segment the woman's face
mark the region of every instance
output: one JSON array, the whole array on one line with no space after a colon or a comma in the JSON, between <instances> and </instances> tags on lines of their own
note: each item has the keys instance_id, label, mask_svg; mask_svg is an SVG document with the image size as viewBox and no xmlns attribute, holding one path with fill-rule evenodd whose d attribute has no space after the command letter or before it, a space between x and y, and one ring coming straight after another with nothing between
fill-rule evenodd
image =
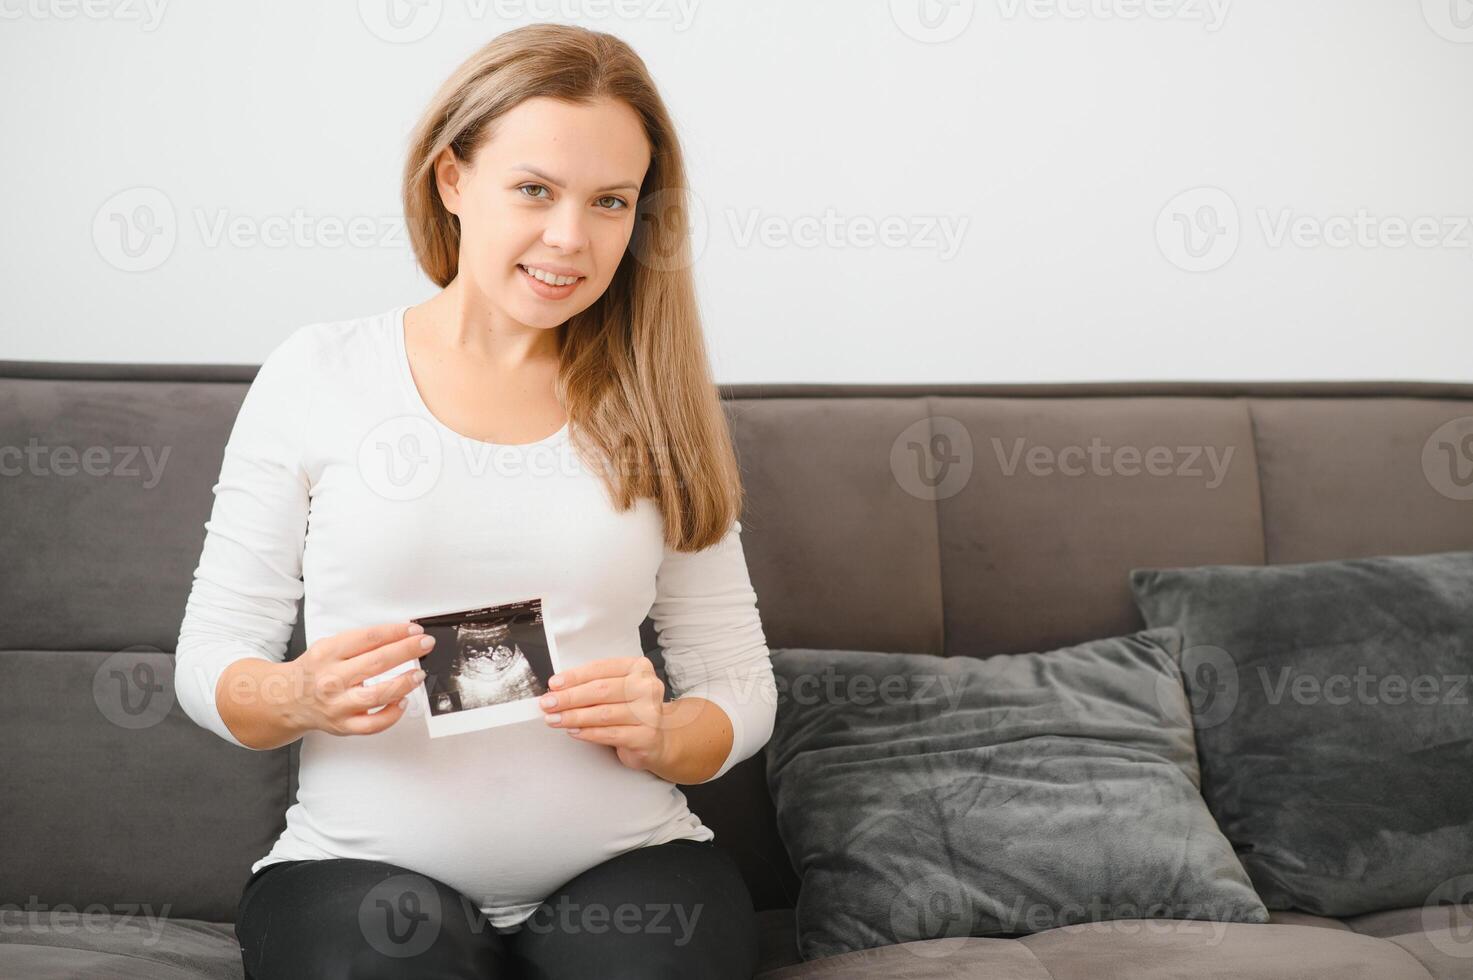
<instances>
[{"instance_id":1,"label":"woman's face","mask_svg":"<svg viewBox=\"0 0 1473 980\"><path fill-rule=\"evenodd\" d=\"M492 307L520 325L552 329L591 305L604 293L626 251L633 229L639 190L650 162L651 150L638 117L623 101L600 101L586 106L540 97L526 100L502 116L467 168L446 149L436 167L443 201L461 222L459 271ZM552 285L537 281L528 269L579 277L570 285Z\"/></svg>"}]
</instances>

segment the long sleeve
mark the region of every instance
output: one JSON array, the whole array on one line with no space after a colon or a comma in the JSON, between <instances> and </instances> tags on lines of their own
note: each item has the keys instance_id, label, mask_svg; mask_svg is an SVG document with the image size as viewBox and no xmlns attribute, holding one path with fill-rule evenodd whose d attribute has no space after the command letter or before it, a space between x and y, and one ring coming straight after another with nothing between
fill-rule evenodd
<instances>
[{"instance_id":1,"label":"long sleeve","mask_svg":"<svg viewBox=\"0 0 1473 980\"><path fill-rule=\"evenodd\" d=\"M194 722L236 745L246 748L224 723L215 698L219 677L231 663L249 657L280 662L284 659L303 589L301 570L311 483L303 464L305 436L310 417L312 383L307 355L311 338L302 326L268 355L246 393L225 448L202 551L176 645L175 688L182 709Z\"/></svg>"},{"instance_id":2,"label":"long sleeve","mask_svg":"<svg viewBox=\"0 0 1473 980\"><path fill-rule=\"evenodd\" d=\"M667 546L656 579L657 597L650 612L664 656L667 674L674 697L696 696L710 700L726 712L733 727L733 746L723 764L706 782L719 778L741 761L754 755L771 737L775 717L776 690L770 657L740 539L741 522L734 522L723 540L698 552L681 552Z\"/></svg>"}]
</instances>

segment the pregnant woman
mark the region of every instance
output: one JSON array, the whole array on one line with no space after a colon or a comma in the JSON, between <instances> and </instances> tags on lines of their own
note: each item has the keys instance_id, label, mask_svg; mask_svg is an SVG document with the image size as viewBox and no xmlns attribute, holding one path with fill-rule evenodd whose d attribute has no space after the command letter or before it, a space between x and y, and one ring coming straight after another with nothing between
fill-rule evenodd
<instances>
[{"instance_id":1,"label":"pregnant woman","mask_svg":"<svg viewBox=\"0 0 1473 980\"><path fill-rule=\"evenodd\" d=\"M271 750L300 739L299 792L279 837L244 880L235 926L248 978L750 978L757 958L753 904L739 873L677 787L714 780L759 751L772 732L776 686L739 535L743 493L731 437L705 352L690 266L684 163L673 125L642 61L619 39L583 29L541 23L502 34L466 61L438 91L413 133L402 186L408 232L419 265L441 290L427 301L363 318L298 326L270 353L247 391L229 439L177 647L177 696L192 720L242 749ZM539 597L560 658L538 719L431 739L416 693L427 639L413 618ZM639 626L648 614L658 633L671 695L640 647ZM304 600L305 652L285 660L298 600Z\"/></svg>"}]
</instances>

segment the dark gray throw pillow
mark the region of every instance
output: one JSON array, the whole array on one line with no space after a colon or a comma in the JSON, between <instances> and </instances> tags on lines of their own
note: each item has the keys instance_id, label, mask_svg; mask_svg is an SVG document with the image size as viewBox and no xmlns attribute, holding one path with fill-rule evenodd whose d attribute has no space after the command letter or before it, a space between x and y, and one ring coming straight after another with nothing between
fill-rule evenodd
<instances>
[{"instance_id":1,"label":"dark gray throw pillow","mask_svg":"<svg viewBox=\"0 0 1473 980\"><path fill-rule=\"evenodd\" d=\"M1183 665L1195 720L1205 799L1270 909L1296 908L1331 917L1424 905L1452 878L1473 872L1473 713L1469 677L1473 669L1473 551L1270 566L1223 566L1131 572L1131 586L1148 626L1180 628L1184 638Z\"/></svg>"},{"instance_id":2,"label":"dark gray throw pillow","mask_svg":"<svg viewBox=\"0 0 1473 980\"><path fill-rule=\"evenodd\" d=\"M948 658L918 654L790 649L771 651L779 691L775 732L764 752L781 837L802 883L797 905L798 951L804 960L913 940L1025 934L1072 923L1154 917L1266 922L1267 912L1200 796L1190 714L1177 662L1180 634L1158 629L1044 653Z\"/></svg>"}]
</instances>

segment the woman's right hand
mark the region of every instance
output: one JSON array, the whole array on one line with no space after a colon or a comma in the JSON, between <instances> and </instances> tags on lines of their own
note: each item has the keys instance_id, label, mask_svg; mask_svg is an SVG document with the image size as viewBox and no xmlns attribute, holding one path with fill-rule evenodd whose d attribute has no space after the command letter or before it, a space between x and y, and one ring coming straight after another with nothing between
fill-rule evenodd
<instances>
[{"instance_id":1,"label":"woman's right hand","mask_svg":"<svg viewBox=\"0 0 1473 980\"><path fill-rule=\"evenodd\" d=\"M394 622L347 630L318 640L289 664L293 671L293 702L289 708L293 727L302 731L319 730L338 735L369 735L385 730L397 722L406 712L405 698L423 680L424 674L417 668L367 686L363 681L426 655L433 647L433 638L424 634L422 626L406 622Z\"/></svg>"}]
</instances>

